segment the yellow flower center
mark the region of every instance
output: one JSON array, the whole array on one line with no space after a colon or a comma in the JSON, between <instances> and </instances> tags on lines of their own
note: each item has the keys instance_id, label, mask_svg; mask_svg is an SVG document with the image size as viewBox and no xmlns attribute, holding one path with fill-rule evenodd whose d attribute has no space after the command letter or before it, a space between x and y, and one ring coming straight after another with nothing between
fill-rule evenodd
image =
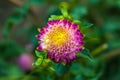
<instances>
[{"instance_id":1,"label":"yellow flower center","mask_svg":"<svg viewBox=\"0 0 120 80\"><path fill-rule=\"evenodd\" d=\"M54 30L49 33L47 39L46 37L45 42L49 43L47 45L49 44L50 47L52 43L53 44L59 46L63 44L67 41L68 34L66 30L60 27L55 27Z\"/></svg>"}]
</instances>

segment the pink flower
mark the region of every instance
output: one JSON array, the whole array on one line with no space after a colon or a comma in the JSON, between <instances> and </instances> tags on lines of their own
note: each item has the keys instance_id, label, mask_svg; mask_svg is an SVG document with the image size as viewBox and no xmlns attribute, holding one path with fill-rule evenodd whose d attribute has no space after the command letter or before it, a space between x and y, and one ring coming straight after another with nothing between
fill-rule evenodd
<instances>
[{"instance_id":1,"label":"pink flower","mask_svg":"<svg viewBox=\"0 0 120 80\"><path fill-rule=\"evenodd\" d=\"M57 63L63 62L68 63L72 61L73 59L74 61L76 57L76 53L81 52L82 50L83 44L84 46L83 38L83 34L80 32L79 27L78 25L74 23L67 20L52 20L50 21L49 21L47 25L46 26L46 27L40 29L40 33L37 36L38 40L40 41L39 44L38 48L36 48L40 51L42 51L42 50L47 52L48 58L52 59L53 60Z\"/></svg>"},{"instance_id":2,"label":"pink flower","mask_svg":"<svg viewBox=\"0 0 120 80\"><path fill-rule=\"evenodd\" d=\"M21 69L25 71L31 70L33 68L32 64L34 61L34 59L32 55L25 53L21 55L18 59L18 64Z\"/></svg>"}]
</instances>

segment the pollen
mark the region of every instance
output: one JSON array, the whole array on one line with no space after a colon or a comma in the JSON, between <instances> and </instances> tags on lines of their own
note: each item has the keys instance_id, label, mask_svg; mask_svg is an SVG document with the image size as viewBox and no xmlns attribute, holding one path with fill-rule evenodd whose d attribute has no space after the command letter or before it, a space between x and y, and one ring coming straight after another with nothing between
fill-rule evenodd
<instances>
[{"instance_id":1,"label":"pollen","mask_svg":"<svg viewBox=\"0 0 120 80\"><path fill-rule=\"evenodd\" d=\"M67 36L68 34L66 30L61 28L62 27L58 27L56 28L50 33L48 38L54 45L58 45L59 46L64 44L67 40Z\"/></svg>"}]
</instances>

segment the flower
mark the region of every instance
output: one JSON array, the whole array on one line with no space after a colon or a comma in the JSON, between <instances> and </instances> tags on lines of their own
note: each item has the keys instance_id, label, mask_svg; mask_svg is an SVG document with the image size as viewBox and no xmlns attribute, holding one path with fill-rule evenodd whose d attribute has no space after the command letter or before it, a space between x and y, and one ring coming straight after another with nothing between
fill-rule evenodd
<instances>
[{"instance_id":1,"label":"flower","mask_svg":"<svg viewBox=\"0 0 120 80\"><path fill-rule=\"evenodd\" d=\"M74 60L75 60L76 56L76 52L77 53L82 51L83 44L84 46L83 38L84 38L82 33L80 32L79 27L78 25L74 23L67 20L50 20L46 26L46 27L42 28L39 30L40 32L37 36L38 41L39 39L39 46L36 48L40 51L42 51L42 50L47 52L48 59L49 58L53 60L57 63L63 62L68 63Z\"/></svg>"},{"instance_id":2,"label":"flower","mask_svg":"<svg viewBox=\"0 0 120 80\"><path fill-rule=\"evenodd\" d=\"M18 66L24 71L28 71L33 69L32 63L34 62L34 58L31 54L25 53L24 53L20 55L17 60Z\"/></svg>"}]
</instances>

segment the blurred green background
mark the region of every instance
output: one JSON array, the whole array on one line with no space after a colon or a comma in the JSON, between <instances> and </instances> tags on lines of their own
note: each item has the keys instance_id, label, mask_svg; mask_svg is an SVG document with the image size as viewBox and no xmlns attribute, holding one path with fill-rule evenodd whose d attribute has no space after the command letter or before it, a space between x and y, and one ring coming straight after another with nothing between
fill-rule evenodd
<instances>
[{"instance_id":1,"label":"blurred green background","mask_svg":"<svg viewBox=\"0 0 120 80\"><path fill-rule=\"evenodd\" d=\"M120 0L1 0L0 3L0 80L120 80ZM80 20L82 24L85 28L84 28L83 32L85 35L85 47L88 49L83 53L88 54L89 54L93 57L92 62L89 57L81 57L79 58L70 65L65 67L58 64L54 65L55 70L49 69L48 70L49 65L47 63L43 66L33 67L32 64L35 60L36 58L35 51L37 45L38 47L37 40L35 37L36 34L38 34L37 28L43 27L45 26L50 15L59 15L61 14L59 9L58 6L61 2L65 2L69 4L69 14L71 14L75 20ZM88 25L93 24L91 27Z\"/></svg>"}]
</instances>

